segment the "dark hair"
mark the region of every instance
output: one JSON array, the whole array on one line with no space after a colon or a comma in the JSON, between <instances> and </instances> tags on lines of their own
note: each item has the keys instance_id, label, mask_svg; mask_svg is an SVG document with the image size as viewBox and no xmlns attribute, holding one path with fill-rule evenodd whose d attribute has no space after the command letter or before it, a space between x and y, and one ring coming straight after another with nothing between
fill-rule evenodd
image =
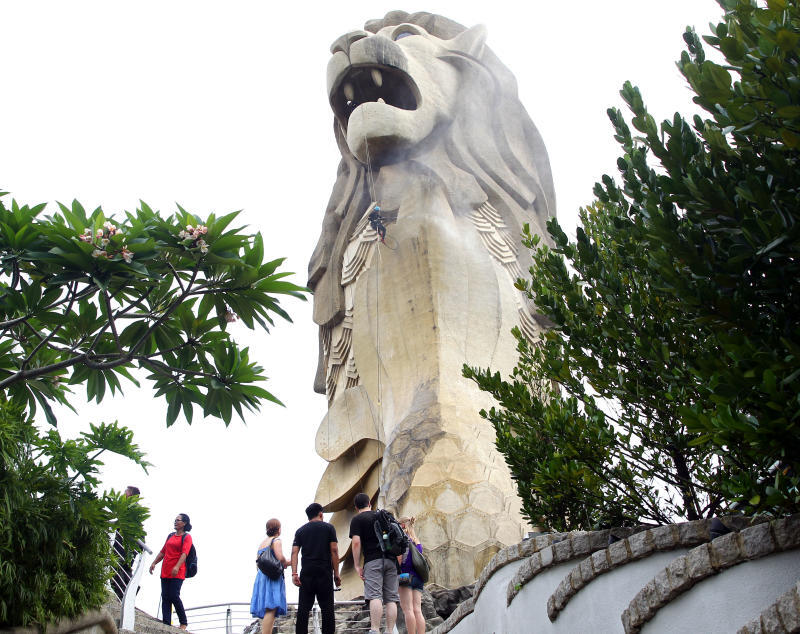
<instances>
[{"instance_id":1,"label":"dark hair","mask_svg":"<svg viewBox=\"0 0 800 634\"><path fill-rule=\"evenodd\" d=\"M191 531L192 527L189 516L184 513L180 513L178 514L184 522L184 531L187 532Z\"/></svg>"},{"instance_id":2,"label":"dark hair","mask_svg":"<svg viewBox=\"0 0 800 634\"><path fill-rule=\"evenodd\" d=\"M360 510L365 508L370 505L370 500L369 496L364 493L359 493L354 497L354 502L356 509Z\"/></svg>"},{"instance_id":3,"label":"dark hair","mask_svg":"<svg viewBox=\"0 0 800 634\"><path fill-rule=\"evenodd\" d=\"M268 520L266 524L266 532L267 536L271 537L276 535L281 528L281 524L279 520L275 518L271 518L273 519Z\"/></svg>"},{"instance_id":4,"label":"dark hair","mask_svg":"<svg viewBox=\"0 0 800 634\"><path fill-rule=\"evenodd\" d=\"M125 488L131 492L131 496L136 495L136 496L140 496L140 492L139 488L135 486L130 485Z\"/></svg>"},{"instance_id":5,"label":"dark hair","mask_svg":"<svg viewBox=\"0 0 800 634\"><path fill-rule=\"evenodd\" d=\"M318 503L314 502L308 506L305 510L305 512L309 520L313 519L319 515L323 511L323 507Z\"/></svg>"}]
</instances>

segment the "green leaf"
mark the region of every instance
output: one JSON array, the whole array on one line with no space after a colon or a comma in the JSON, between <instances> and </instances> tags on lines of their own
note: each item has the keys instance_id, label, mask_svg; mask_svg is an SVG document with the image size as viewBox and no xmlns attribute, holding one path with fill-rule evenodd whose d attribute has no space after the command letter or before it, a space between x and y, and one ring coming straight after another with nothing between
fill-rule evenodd
<instances>
[{"instance_id":1,"label":"green leaf","mask_svg":"<svg viewBox=\"0 0 800 634\"><path fill-rule=\"evenodd\" d=\"M792 131L784 128L781 132L781 137L784 143L789 147L793 149L797 149L800 148L800 136Z\"/></svg>"},{"instance_id":2,"label":"green leaf","mask_svg":"<svg viewBox=\"0 0 800 634\"><path fill-rule=\"evenodd\" d=\"M797 46L798 42L800 39L800 34L789 30L785 28L780 28L777 32L776 37L777 43L784 53L793 51Z\"/></svg>"},{"instance_id":3,"label":"green leaf","mask_svg":"<svg viewBox=\"0 0 800 634\"><path fill-rule=\"evenodd\" d=\"M795 118L800 117L800 106L796 105L792 105L790 106L786 106L776 109L776 115L783 118Z\"/></svg>"},{"instance_id":4,"label":"green leaf","mask_svg":"<svg viewBox=\"0 0 800 634\"><path fill-rule=\"evenodd\" d=\"M737 37L722 37L720 40L720 47L724 55L730 60L741 60L745 55L747 50L742 42Z\"/></svg>"}]
</instances>

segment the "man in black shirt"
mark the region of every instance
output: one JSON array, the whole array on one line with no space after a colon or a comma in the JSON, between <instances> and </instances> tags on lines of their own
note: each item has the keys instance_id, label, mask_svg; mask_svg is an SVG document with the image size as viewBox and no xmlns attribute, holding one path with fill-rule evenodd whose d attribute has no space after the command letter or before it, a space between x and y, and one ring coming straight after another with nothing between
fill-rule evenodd
<instances>
[{"instance_id":1,"label":"man in black shirt","mask_svg":"<svg viewBox=\"0 0 800 634\"><path fill-rule=\"evenodd\" d=\"M395 557L383 554L374 526L377 513L372 511L369 497L362 492L355 496L354 502L357 512L350 525L350 533L355 570L364 582L365 589L364 594L365 600L369 602L371 630L369 634L379 634L380 625L384 603L386 607L386 632L393 632L397 614L397 603L399 602L397 562ZM360 560L362 552L364 556L363 567Z\"/></svg>"},{"instance_id":2,"label":"man in black shirt","mask_svg":"<svg viewBox=\"0 0 800 634\"><path fill-rule=\"evenodd\" d=\"M339 565L338 544L335 528L323 520L322 505L313 502L305 511L309 521L296 531L291 554L292 580L295 586L299 586L298 609L295 634L307 634L309 616L315 597L320 607L322 618L322 634L334 634L335 628L334 614L333 581L339 586L341 582L338 570ZM298 576L298 554L302 551L302 567Z\"/></svg>"}]
</instances>

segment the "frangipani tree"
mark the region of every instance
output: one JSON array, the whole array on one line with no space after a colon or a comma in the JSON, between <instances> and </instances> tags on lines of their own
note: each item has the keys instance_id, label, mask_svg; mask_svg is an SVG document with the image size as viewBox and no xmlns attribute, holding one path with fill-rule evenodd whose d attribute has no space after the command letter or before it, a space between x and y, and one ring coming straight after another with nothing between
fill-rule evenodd
<instances>
[{"instance_id":1,"label":"frangipani tree","mask_svg":"<svg viewBox=\"0 0 800 634\"><path fill-rule=\"evenodd\" d=\"M71 407L67 396L71 385L86 384L87 398L100 402L107 391L120 389L120 376L139 384L131 370L141 369L168 403L166 423L173 424L181 410L190 423L197 404L205 416L217 417L229 424L234 410L242 417L244 408L256 409L263 398L278 403L278 399L260 385L267 379L262 368L250 360L248 348L239 348L226 330L227 323L238 319L250 329L258 326L268 331L275 315L291 321L278 302L282 294L304 299L304 289L284 279L291 274L278 271L282 259L265 262L262 236L228 228L238 213L203 220L183 210L164 219L144 204L119 223L108 220L100 207L88 215L77 201L51 217L41 217L45 205L5 207L0 200L0 387L9 398L26 403L31 412L41 406L49 422L56 423L51 405L54 401Z\"/></svg>"}]
</instances>

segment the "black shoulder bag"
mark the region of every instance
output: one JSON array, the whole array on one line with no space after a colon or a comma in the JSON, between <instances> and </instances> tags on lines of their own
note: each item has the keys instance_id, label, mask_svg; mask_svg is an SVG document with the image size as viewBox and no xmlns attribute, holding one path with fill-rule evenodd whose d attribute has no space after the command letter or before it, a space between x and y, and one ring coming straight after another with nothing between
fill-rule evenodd
<instances>
[{"instance_id":1,"label":"black shoulder bag","mask_svg":"<svg viewBox=\"0 0 800 634\"><path fill-rule=\"evenodd\" d=\"M272 549L272 542L270 546L263 550L257 557L256 562L258 569L271 580L276 580L282 577L284 570L283 566L276 556Z\"/></svg>"}]
</instances>

